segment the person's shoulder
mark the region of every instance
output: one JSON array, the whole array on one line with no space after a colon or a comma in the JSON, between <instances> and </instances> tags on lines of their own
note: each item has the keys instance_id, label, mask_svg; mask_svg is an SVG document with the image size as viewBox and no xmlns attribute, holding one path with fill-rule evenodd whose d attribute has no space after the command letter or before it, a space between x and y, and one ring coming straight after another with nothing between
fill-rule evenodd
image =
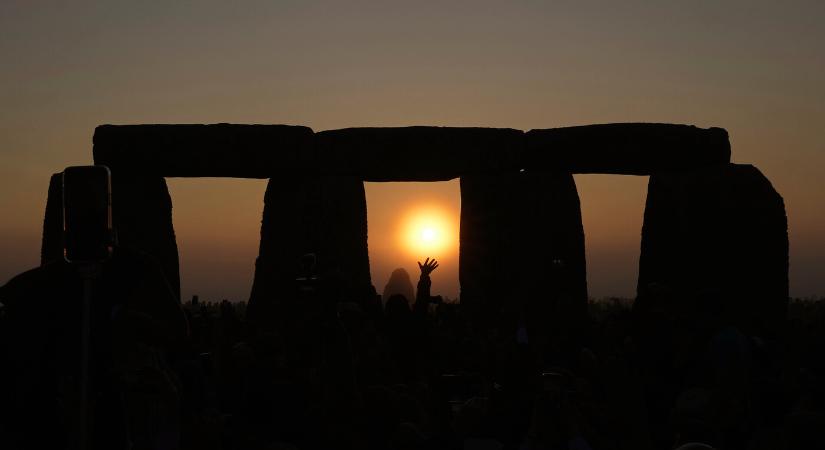
<instances>
[{"instance_id":1,"label":"person's shoulder","mask_svg":"<svg viewBox=\"0 0 825 450\"><path fill-rule=\"evenodd\" d=\"M66 264L62 262L54 262L45 265L36 267L28 270L15 276L4 285L0 287L0 301L4 303L7 307L12 307L18 302L27 298L37 297L38 294L62 285L62 281L67 275Z\"/></svg>"}]
</instances>

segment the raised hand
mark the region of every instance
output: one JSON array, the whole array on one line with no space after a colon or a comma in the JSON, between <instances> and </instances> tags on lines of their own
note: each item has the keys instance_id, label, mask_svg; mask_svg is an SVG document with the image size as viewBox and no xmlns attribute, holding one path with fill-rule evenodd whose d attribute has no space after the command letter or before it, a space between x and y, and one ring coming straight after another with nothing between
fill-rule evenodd
<instances>
[{"instance_id":1,"label":"raised hand","mask_svg":"<svg viewBox=\"0 0 825 450\"><path fill-rule=\"evenodd\" d=\"M439 266L438 262L434 259L427 258L424 263L418 262L418 265L422 276L427 276Z\"/></svg>"}]
</instances>

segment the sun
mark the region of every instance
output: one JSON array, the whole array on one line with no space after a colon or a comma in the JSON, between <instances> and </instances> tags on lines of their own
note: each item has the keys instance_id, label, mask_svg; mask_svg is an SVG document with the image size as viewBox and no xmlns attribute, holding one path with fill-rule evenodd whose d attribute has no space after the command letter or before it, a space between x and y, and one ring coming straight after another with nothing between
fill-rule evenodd
<instances>
[{"instance_id":1,"label":"sun","mask_svg":"<svg viewBox=\"0 0 825 450\"><path fill-rule=\"evenodd\" d=\"M403 220L402 229L400 238L405 247L409 252L417 257L438 257L447 250L456 237L453 224L450 215L442 209L435 207L420 207L410 210Z\"/></svg>"}]
</instances>

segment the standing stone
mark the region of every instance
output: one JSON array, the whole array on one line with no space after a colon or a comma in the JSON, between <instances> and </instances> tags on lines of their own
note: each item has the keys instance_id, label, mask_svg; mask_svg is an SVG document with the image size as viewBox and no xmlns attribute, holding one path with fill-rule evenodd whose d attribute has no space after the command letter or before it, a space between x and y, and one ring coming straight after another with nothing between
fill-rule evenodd
<instances>
[{"instance_id":1,"label":"standing stone","mask_svg":"<svg viewBox=\"0 0 825 450\"><path fill-rule=\"evenodd\" d=\"M165 179L161 177L144 177L118 173L112 175L112 204L113 226L116 233L118 245L144 253L156 260L161 267L173 292L180 299L180 290L178 253L172 221L172 206ZM63 259L63 227L62 172L51 176L44 223L41 250L41 265Z\"/></svg>"},{"instance_id":2,"label":"standing stone","mask_svg":"<svg viewBox=\"0 0 825 450\"><path fill-rule=\"evenodd\" d=\"M119 246L136 250L149 255L159 263L174 294L180 299L180 284L178 250L172 220L172 205L165 179L157 176L144 176L112 172L112 207L113 225Z\"/></svg>"},{"instance_id":3,"label":"standing stone","mask_svg":"<svg viewBox=\"0 0 825 450\"><path fill-rule=\"evenodd\" d=\"M365 193L363 183L360 179L352 177L302 176L285 176L270 179L265 196L259 255L249 304L248 316L259 324L270 325L277 319L277 304L296 293L296 279L299 275L299 261L302 255L312 253L316 254L318 275L337 287L339 299L359 301L372 290L371 285L367 241L367 218Z\"/></svg>"},{"instance_id":4,"label":"standing stone","mask_svg":"<svg viewBox=\"0 0 825 450\"><path fill-rule=\"evenodd\" d=\"M651 285L659 285L668 291L687 297L689 303L709 299L720 319L729 321L749 333L764 336L778 336L786 316L788 297L788 240L787 221L783 199L759 170L751 165L729 164L690 172L657 174L650 177L643 230L638 287L638 295L643 296Z\"/></svg>"},{"instance_id":5,"label":"standing stone","mask_svg":"<svg viewBox=\"0 0 825 450\"><path fill-rule=\"evenodd\" d=\"M51 175L50 179L43 228L41 247L41 265L63 260L64 250L63 213L63 205L62 172Z\"/></svg>"},{"instance_id":6,"label":"standing stone","mask_svg":"<svg viewBox=\"0 0 825 450\"><path fill-rule=\"evenodd\" d=\"M474 176L461 178L460 280L462 305L466 307L478 326L511 329L519 321L527 321L533 335L562 335L575 339L586 319L587 297L584 239L579 200L573 177L568 173L540 173L521 172L500 176Z\"/></svg>"}]
</instances>

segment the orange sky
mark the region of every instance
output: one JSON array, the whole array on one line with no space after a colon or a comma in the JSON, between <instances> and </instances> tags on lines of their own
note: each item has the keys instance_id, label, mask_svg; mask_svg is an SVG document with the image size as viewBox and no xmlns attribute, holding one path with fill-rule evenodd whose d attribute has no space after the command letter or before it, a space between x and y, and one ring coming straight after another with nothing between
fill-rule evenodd
<instances>
[{"instance_id":1,"label":"orange sky","mask_svg":"<svg viewBox=\"0 0 825 450\"><path fill-rule=\"evenodd\" d=\"M419 272L417 261L423 262L428 257L438 258L439 266L433 274L432 292L452 298L458 298L458 240L460 205L460 193L459 180L455 179L447 182L431 183L366 183L368 215L368 242L373 283L379 293L382 292L392 270L398 267L403 267L408 271L414 284L417 282ZM416 253L410 246L405 238L405 227L411 219L409 215L432 209L443 211L448 222L443 226L451 238L443 251Z\"/></svg>"},{"instance_id":2,"label":"orange sky","mask_svg":"<svg viewBox=\"0 0 825 450\"><path fill-rule=\"evenodd\" d=\"M825 295L825 176L825 137L821 131L825 118L825 3L818 1L776 2L518 2L362 2L177 2L164 6L122 1L51 4L11 0L0 3L0 260L0 282L37 263L48 175L68 165L90 163L92 129L101 123L281 123L306 125L318 130L357 126L437 125L510 127L524 129L623 121L666 122L725 127L730 132L734 162L757 164L785 199L789 215L791 246L791 295ZM204 180L169 180L175 204L175 225L180 239L184 294L198 292L207 297L243 298L248 292L257 241L264 181ZM592 296L633 294L646 178L610 176L577 176L587 236L588 278ZM397 200L419 189L413 185L368 186L371 232L377 230L375 214L392 214ZM383 276L396 266L415 268L413 259L395 257L397 249L382 250L371 240L376 288L383 289ZM445 261L435 287L450 296L456 290L455 268ZM456 188L448 183L425 188L452 203L458 202Z\"/></svg>"}]
</instances>

